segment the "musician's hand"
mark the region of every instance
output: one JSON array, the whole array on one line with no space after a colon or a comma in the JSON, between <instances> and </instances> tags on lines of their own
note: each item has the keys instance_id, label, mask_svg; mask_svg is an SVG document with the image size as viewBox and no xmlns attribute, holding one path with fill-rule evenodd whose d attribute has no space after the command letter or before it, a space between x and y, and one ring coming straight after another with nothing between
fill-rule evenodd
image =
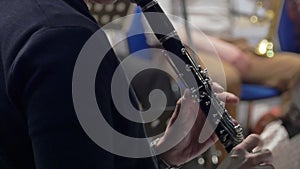
<instances>
[{"instance_id":1,"label":"musician's hand","mask_svg":"<svg viewBox=\"0 0 300 169\"><path fill-rule=\"evenodd\" d=\"M239 102L239 98L233 94L225 91L223 87L217 83L215 82L212 83L213 89L215 92L215 93L219 99L223 102L227 104L237 104Z\"/></svg>"},{"instance_id":2,"label":"musician's hand","mask_svg":"<svg viewBox=\"0 0 300 169\"><path fill-rule=\"evenodd\" d=\"M204 114L200 108L199 110L199 104L195 102L191 95L190 90L186 90L183 97L178 100L176 108L169 122L165 133L157 145L157 148L163 146L173 139L174 135L178 135L180 133L185 133L185 137L174 147L165 153L161 154L161 158L167 162L172 165L179 165L184 163L198 156L204 152L212 145L217 141L217 136L211 132L211 136L207 140L202 143L199 143L199 139L200 133L206 131L202 131L204 124L206 119ZM225 92L223 88L218 85L214 84L214 88L217 93L217 96L223 101L229 103L237 103L238 99L235 95ZM178 128L171 126L175 122L180 124ZM180 118L177 117L180 115Z\"/></svg>"},{"instance_id":3,"label":"musician's hand","mask_svg":"<svg viewBox=\"0 0 300 169\"><path fill-rule=\"evenodd\" d=\"M258 150L261 145L262 147L262 142L258 136L253 134L247 137L244 141L232 149L231 153L228 155L226 159L222 162L218 168L219 169L274 169L274 167L270 164L272 159L272 155L270 151L265 149Z\"/></svg>"}]
</instances>

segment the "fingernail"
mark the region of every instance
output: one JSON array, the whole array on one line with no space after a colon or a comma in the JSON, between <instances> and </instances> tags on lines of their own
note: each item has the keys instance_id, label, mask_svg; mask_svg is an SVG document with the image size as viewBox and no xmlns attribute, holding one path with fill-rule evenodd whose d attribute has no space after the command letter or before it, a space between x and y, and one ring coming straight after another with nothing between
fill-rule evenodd
<instances>
[{"instance_id":1,"label":"fingernail","mask_svg":"<svg viewBox=\"0 0 300 169\"><path fill-rule=\"evenodd\" d=\"M262 147L256 147L252 150L252 153L255 153L253 154L257 153L262 152Z\"/></svg>"}]
</instances>

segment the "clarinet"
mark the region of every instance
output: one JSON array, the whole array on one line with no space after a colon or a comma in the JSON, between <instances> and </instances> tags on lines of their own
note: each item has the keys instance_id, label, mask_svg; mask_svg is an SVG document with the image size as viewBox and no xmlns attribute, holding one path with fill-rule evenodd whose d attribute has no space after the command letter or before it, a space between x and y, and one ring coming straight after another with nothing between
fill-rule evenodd
<instances>
[{"instance_id":1,"label":"clarinet","mask_svg":"<svg viewBox=\"0 0 300 169\"><path fill-rule=\"evenodd\" d=\"M176 60L171 59L176 69L178 75L186 84L191 90L193 98L199 103L200 107L208 119L208 114L212 114L208 120L216 127L214 131L225 148L227 152L231 151L233 147L242 142L244 138L243 136L242 129L240 125L233 122L232 118L231 118L221 102L216 96L211 86L210 79L207 74L207 69L203 69L200 64L199 64L193 60L192 56L189 52L184 46L170 21L161 8L158 3L154 0L133 0L139 6L140 6L147 21L154 32L157 39L158 39L165 50L174 54L180 58L185 64L185 68L184 69L176 67ZM195 79L198 86L192 86L186 82L186 74L190 73L191 72ZM159 17L155 17L151 16L151 13L160 13Z\"/></svg>"}]
</instances>

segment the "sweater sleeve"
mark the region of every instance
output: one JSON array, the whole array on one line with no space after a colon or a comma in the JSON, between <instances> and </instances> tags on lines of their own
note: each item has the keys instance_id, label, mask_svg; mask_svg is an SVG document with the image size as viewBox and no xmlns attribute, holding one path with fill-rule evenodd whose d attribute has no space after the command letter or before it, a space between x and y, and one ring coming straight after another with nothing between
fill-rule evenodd
<instances>
[{"instance_id":1,"label":"sweater sleeve","mask_svg":"<svg viewBox=\"0 0 300 169\"><path fill-rule=\"evenodd\" d=\"M81 49L92 33L88 30L78 27L58 27L56 28L45 28L35 33L25 44L6 71L8 94L12 102L20 112L24 114L27 120L28 130L32 144L36 167L45 169L62 168L113 168L113 156L102 150L88 138L82 129L78 121L73 107L72 96L72 76L75 63ZM106 156L107 162L100 158Z\"/></svg>"},{"instance_id":2,"label":"sweater sleeve","mask_svg":"<svg viewBox=\"0 0 300 169\"><path fill-rule=\"evenodd\" d=\"M18 53L11 65L7 66L6 75L8 94L13 104L25 115L27 122L29 134L32 144L36 167L44 169L63 168L81 169L86 168L92 169L107 168L138 168L139 165L148 163L148 168L155 168L153 158L139 159L134 159L117 156L103 149L93 142L83 130L78 120L74 109L72 95L72 80L75 63L80 52L86 41L92 36L93 32L81 27L55 27L53 28L46 28L37 32L32 36ZM139 137L143 136L143 128L139 125L132 123L127 123L121 116L113 106L110 91L110 83L113 72L119 63L112 49L106 55L105 59L101 63L102 67L97 70L105 73L97 73L96 82L96 95L99 106L103 108L101 111L106 120L114 127L129 135ZM111 47L103 31L100 35L99 47Z\"/></svg>"}]
</instances>

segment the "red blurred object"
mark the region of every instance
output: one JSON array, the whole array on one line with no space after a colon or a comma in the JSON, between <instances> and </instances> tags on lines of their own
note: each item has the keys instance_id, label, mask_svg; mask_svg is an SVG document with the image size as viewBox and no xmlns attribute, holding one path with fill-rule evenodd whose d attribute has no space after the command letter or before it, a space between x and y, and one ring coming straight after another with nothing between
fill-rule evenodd
<instances>
[{"instance_id":1,"label":"red blurred object","mask_svg":"<svg viewBox=\"0 0 300 169\"><path fill-rule=\"evenodd\" d=\"M256 134L261 134L262 130L263 131L267 124L271 122L279 119L281 115L281 109L278 107L276 107L272 109L260 118L255 126L255 127L252 132Z\"/></svg>"}]
</instances>

